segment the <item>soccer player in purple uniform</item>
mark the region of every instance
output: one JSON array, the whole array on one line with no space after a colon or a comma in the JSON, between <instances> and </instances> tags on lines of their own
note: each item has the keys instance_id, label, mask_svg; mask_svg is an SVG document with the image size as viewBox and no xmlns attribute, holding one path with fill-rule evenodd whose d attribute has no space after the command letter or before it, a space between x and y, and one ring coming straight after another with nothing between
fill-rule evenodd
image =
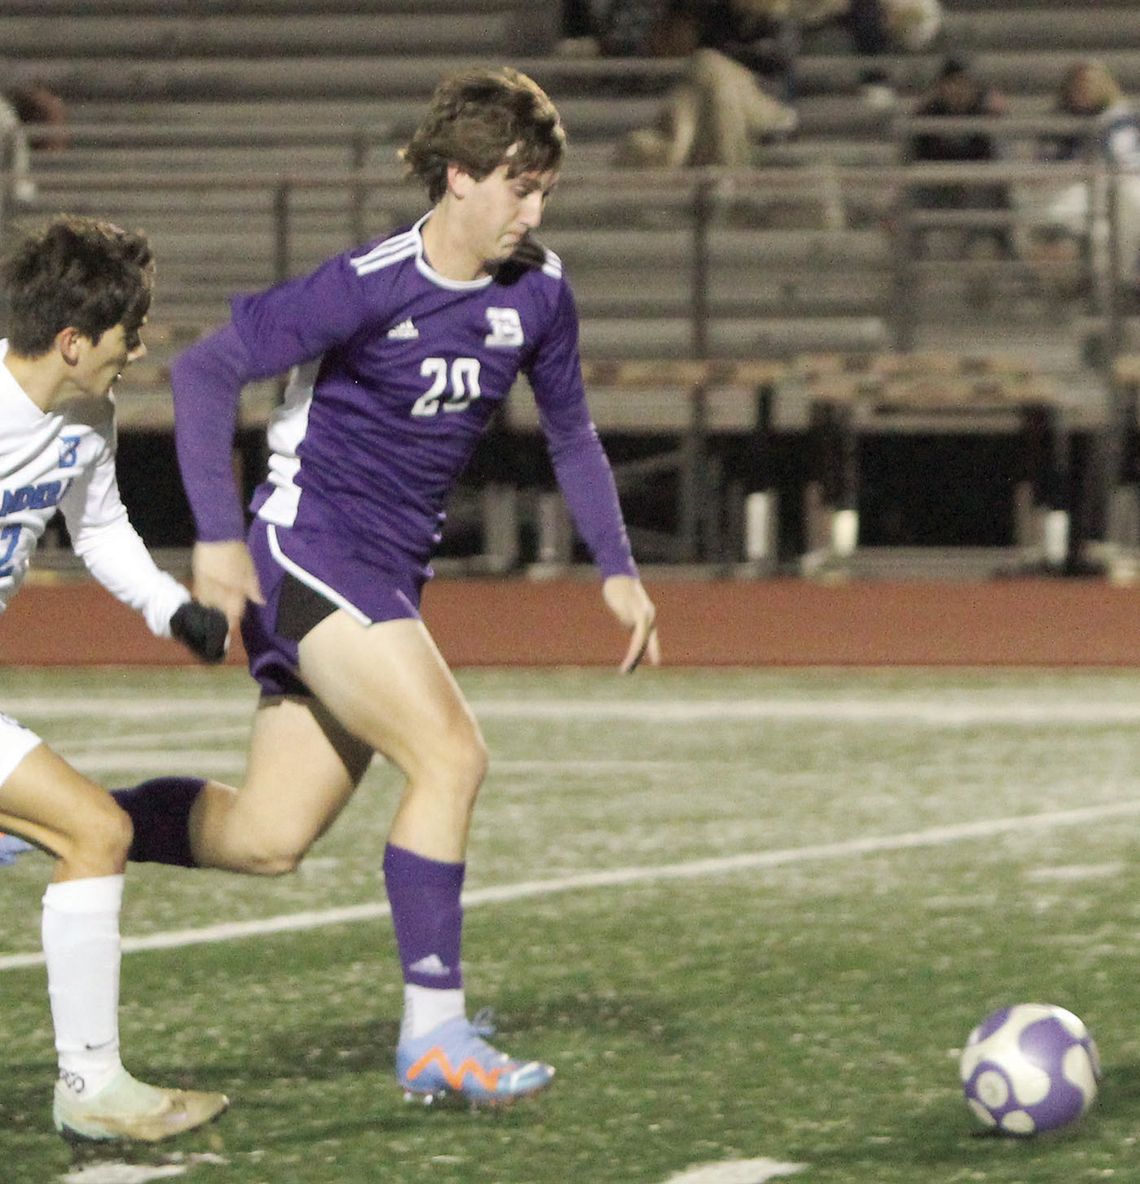
<instances>
[{"instance_id":1,"label":"soccer player in purple uniform","mask_svg":"<svg viewBox=\"0 0 1140 1184\"><path fill-rule=\"evenodd\" d=\"M63 512L75 552L107 590L141 613L156 636L177 637L205 660L224 656L228 625L222 612L192 603L186 588L158 568L129 521L119 495L115 472L115 423L111 387L123 369L146 353L140 334L150 302L153 263L146 237L89 219L61 216L20 243L5 262L3 276L9 299L6 340L0 341L0 614L22 583L39 540L57 511ZM53 1100L53 1124L68 1139L156 1141L193 1129L218 1116L227 1106L225 1095L155 1087L135 1079L123 1066L119 1045L120 917L125 867L132 836L130 820L104 789L81 775L28 728L0 713L0 830L24 836L54 857L53 877L43 896L42 937L59 1069ZM21 848L5 841L10 854Z\"/></svg>"},{"instance_id":2,"label":"soccer player in purple uniform","mask_svg":"<svg viewBox=\"0 0 1140 1184\"><path fill-rule=\"evenodd\" d=\"M558 481L603 577L604 601L632 635L621 669L659 660L654 608L637 575L608 463L589 416L580 372L576 308L559 258L531 240L561 165L565 137L553 103L529 78L511 69L466 71L443 80L403 157L434 205L417 223L362 249L336 256L308 275L233 301L231 323L182 354L173 370L178 454L198 533L193 559L196 595L241 622L251 670L262 688L245 783L237 793L214 782L157 783L118 797L136 819L136 857L270 875L292 870L345 805L377 751L407 777L382 861L406 987L396 1073L409 1098L458 1093L473 1104L506 1102L548 1086L555 1070L543 1063L515 1061L494 1049L467 1019L461 964L461 898L469 823L488 758L474 715L420 618L419 605L449 495L490 418L522 372L532 384ZM317 362L311 382L295 376L270 428L270 474L255 494L248 542L230 465L236 406L244 384Z\"/></svg>"}]
</instances>

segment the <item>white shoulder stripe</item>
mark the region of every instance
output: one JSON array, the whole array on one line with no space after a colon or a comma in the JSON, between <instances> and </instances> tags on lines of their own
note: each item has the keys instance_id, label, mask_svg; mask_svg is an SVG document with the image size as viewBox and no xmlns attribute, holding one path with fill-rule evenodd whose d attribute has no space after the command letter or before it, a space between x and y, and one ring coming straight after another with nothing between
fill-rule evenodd
<instances>
[{"instance_id":1,"label":"white shoulder stripe","mask_svg":"<svg viewBox=\"0 0 1140 1184\"><path fill-rule=\"evenodd\" d=\"M561 279L563 274L563 266L561 258L554 252L544 247L544 262L541 270L545 274L556 279Z\"/></svg>"},{"instance_id":2,"label":"white shoulder stripe","mask_svg":"<svg viewBox=\"0 0 1140 1184\"><path fill-rule=\"evenodd\" d=\"M363 255L356 257L356 262L361 262L394 250L400 249L409 243L415 243L418 237L414 229L409 229L398 234L392 235L379 241Z\"/></svg>"},{"instance_id":3,"label":"white shoulder stripe","mask_svg":"<svg viewBox=\"0 0 1140 1184\"><path fill-rule=\"evenodd\" d=\"M414 232L410 231L385 240L363 255L350 259L350 263L358 275L364 275L392 264L417 253L419 240Z\"/></svg>"}]
</instances>

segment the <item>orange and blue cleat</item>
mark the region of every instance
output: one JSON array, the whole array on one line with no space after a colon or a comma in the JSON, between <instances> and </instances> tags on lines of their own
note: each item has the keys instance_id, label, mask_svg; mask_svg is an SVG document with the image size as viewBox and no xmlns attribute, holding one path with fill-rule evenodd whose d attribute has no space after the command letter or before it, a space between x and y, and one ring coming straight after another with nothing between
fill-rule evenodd
<instances>
[{"instance_id":1,"label":"orange and blue cleat","mask_svg":"<svg viewBox=\"0 0 1140 1184\"><path fill-rule=\"evenodd\" d=\"M556 1072L552 1066L538 1062L515 1061L486 1042L482 1037L491 1033L463 1017L457 1017L438 1026L419 1038L401 1040L397 1048L397 1076L406 1101L430 1105L449 1097L462 1099L474 1107L502 1106L539 1092L550 1084Z\"/></svg>"},{"instance_id":2,"label":"orange and blue cleat","mask_svg":"<svg viewBox=\"0 0 1140 1184\"><path fill-rule=\"evenodd\" d=\"M0 832L0 866L4 866L12 863L18 855L33 849L32 845L15 836Z\"/></svg>"}]
</instances>

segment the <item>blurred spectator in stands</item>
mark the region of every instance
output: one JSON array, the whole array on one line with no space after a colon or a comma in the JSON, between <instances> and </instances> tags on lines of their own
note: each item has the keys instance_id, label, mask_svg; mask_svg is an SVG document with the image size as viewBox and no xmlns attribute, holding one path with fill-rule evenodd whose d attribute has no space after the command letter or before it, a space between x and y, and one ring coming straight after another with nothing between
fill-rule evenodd
<instances>
[{"instance_id":1,"label":"blurred spectator in stands","mask_svg":"<svg viewBox=\"0 0 1140 1184\"><path fill-rule=\"evenodd\" d=\"M699 22L701 46L717 49L751 66L765 68L750 56L767 52L760 42L780 37L792 24L814 52L850 52L866 55L928 51L942 27L942 0L689 0L688 7ZM646 56L658 51L653 48L655 38L673 3L669 0L564 0L563 31L565 38L595 37L597 49L607 56Z\"/></svg>"},{"instance_id":2,"label":"blurred spectator in stands","mask_svg":"<svg viewBox=\"0 0 1140 1184\"><path fill-rule=\"evenodd\" d=\"M1097 154L1131 171L1140 171L1140 119L1113 76L1104 64L1095 60L1084 60L1073 65L1066 71L1059 88L1055 104L1056 114L1090 118L1096 121L1087 133L1055 138L1047 141L1044 154L1055 159L1078 159Z\"/></svg>"},{"instance_id":3,"label":"blurred spectator in stands","mask_svg":"<svg viewBox=\"0 0 1140 1184\"><path fill-rule=\"evenodd\" d=\"M1048 138L1041 145L1041 155L1045 160L1103 162L1115 167L1118 173L1116 210L1123 281L1130 287L1136 282L1140 260L1140 117L1107 67L1098 60L1081 60L1066 70L1059 87L1054 108L1057 115L1082 117L1089 120L1088 132ZM1108 191L1105 179L1098 177L1089 182L1083 180L1070 183L1041 199L1039 195L1028 195L1025 219L1030 228L1034 253L1037 257L1064 258L1080 252L1089 254L1095 275L1107 275L1110 236Z\"/></svg>"},{"instance_id":4,"label":"blurred spectator in stands","mask_svg":"<svg viewBox=\"0 0 1140 1184\"><path fill-rule=\"evenodd\" d=\"M8 177L8 186L4 199L23 206L36 200L37 190L32 169L32 151L58 151L67 145L66 113L63 103L51 90L39 83L26 83L9 89L0 95L0 172Z\"/></svg>"},{"instance_id":5,"label":"blurred spectator in stands","mask_svg":"<svg viewBox=\"0 0 1140 1184\"><path fill-rule=\"evenodd\" d=\"M859 24L863 21L880 30L879 37L885 37L885 46L880 52L927 52L935 43L942 28L943 14L940 0L852 0L851 17L854 39L858 48L860 39ZM875 52L873 49L859 52Z\"/></svg>"},{"instance_id":6,"label":"blurred spectator in stands","mask_svg":"<svg viewBox=\"0 0 1140 1184\"><path fill-rule=\"evenodd\" d=\"M593 31L593 19L590 0L562 0L561 11L561 29L563 36L570 37L591 36Z\"/></svg>"},{"instance_id":7,"label":"blurred spectator in stands","mask_svg":"<svg viewBox=\"0 0 1140 1184\"><path fill-rule=\"evenodd\" d=\"M738 9L755 17L774 21L790 18L799 26L806 47L814 52L852 51L861 55L922 51L930 47L941 29L942 11L940 0L732 0Z\"/></svg>"},{"instance_id":8,"label":"blurred spectator in stands","mask_svg":"<svg viewBox=\"0 0 1140 1184\"><path fill-rule=\"evenodd\" d=\"M957 56L946 59L933 83L917 102L912 113L918 117L975 118L1001 116L1008 110L1005 97L978 77L967 62ZM910 157L917 162L986 162L998 159L999 154L992 137L983 131L939 131L917 132L909 146ZM1011 201L1007 184L960 183L925 185L915 191L914 206L927 209L1010 210ZM1010 228L971 230L966 235L966 250L980 242L993 242L1006 257L1014 254Z\"/></svg>"},{"instance_id":9,"label":"blurred spectator in stands","mask_svg":"<svg viewBox=\"0 0 1140 1184\"><path fill-rule=\"evenodd\" d=\"M744 0L659 0L567 0L563 12L564 52L581 53L589 51L579 43L585 38L592 43L592 50L607 56L650 57L684 57L699 49L713 49L764 76L783 76L787 71L789 46L781 39L788 23L781 19L772 21L751 12Z\"/></svg>"},{"instance_id":10,"label":"blurred spectator in stands","mask_svg":"<svg viewBox=\"0 0 1140 1184\"><path fill-rule=\"evenodd\" d=\"M25 129L29 145L33 151L60 151L67 147L69 140L67 111L63 100L42 82L35 81L13 87L8 92L8 97Z\"/></svg>"},{"instance_id":11,"label":"blurred spectator in stands","mask_svg":"<svg viewBox=\"0 0 1140 1184\"><path fill-rule=\"evenodd\" d=\"M5 201L26 204L35 200L37 191L31 171L30 153L26 130L15 107L6 97L0 94L0 170L7 178L7 187L2 196Z\"/></svg>"},{"instance_id":12,"label":"blurred spectator in stands","mask_svg":"<svg viewBox=\"0 0 1140 1184\"><path fill-rule=\"evenodd\" d=\"M740 167L754 163L754 147L760 140L792 132L799 125L796 110L767 91L755 72L729 53L708 43L718 34L728 49L732 34L742 31L738 25L710 23L711 7L688 0L668 0L664 14L649 34L647 50L654 55L688 58L684 75L667 97L653 125L630 133L620 144L614 161L622 166L659 167L717 165Z\"/></svg>"},{"instance_id":13,"label":"blurred spectator in stands","mask_svg":"<svg viewBox=\"0 0 1140 1184\"><path fill-rule=\"evenodd\" d=\"M621 57L659 56L655 44L659 31L668 18L672 0L591 0L572 6L580 36L583 16L588 18L590 32L595 39L597 51L606 56Z\"/></svg>"},{"instance_id":14,"label":"blurred spectator in stands","mask_svg":"<svg viewBox=\"0 0 1140 1184\"><path fill-rule=\"evenodd\" d=\"M614 161L623 166L662 167L716 165L743 167L755 163L755 144L761 140L794 131L798 124L797 111L765 91L750 70L714 49L699 49L692 54L684 77L667 98L654 126L630 132L620 144Z\"/></svg>"},{"instance_id":15,"label":"blurred spectator in stands","mask_svg":"<svg viewBox=\"0 0 1140 1184\"><path fill-rule=\"evenodd\" d=\"M793 96L796 90L794 78L795 57L802 51L817 54L853 54L869 57L929 50L941 31L943 15L940 0L731 0L739 12L756 21L767 21L772 34L778 35L785 45L795 45L795 54L789 54L789 83L786 94ZM862 96L870 108L886 116L893 109L897 100L886 69L872 65L860 76Z\"/></svg>"}]
</instances>

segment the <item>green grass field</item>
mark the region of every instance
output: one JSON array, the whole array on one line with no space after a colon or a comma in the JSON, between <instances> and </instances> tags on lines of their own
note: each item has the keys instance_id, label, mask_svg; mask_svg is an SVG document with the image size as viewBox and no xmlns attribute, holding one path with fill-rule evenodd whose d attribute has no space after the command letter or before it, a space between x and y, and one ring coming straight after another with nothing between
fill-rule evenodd
<instances>
[{"instance_id":1,"label":"green grass field","mask_svg":"<svg viewBox=\"0 0 1140 1184\"><path fill-rule=\"evenodd\" d=\"M36 854L1 872L0 993L4 1030L0 1093L0 1182L184 1180L197 1184L638 1184L757 1184L794 1173L805 1184L1045 1184L1140 1179L1140 982L1133 955L1140 918L1140 672L660 671L625 679L603 672L466 672L460 677L483 723L494 761L477 815L470 855L465 962L470 1005L495 1008L503 1048L555 1063L559 1076L546 1096L503 1113L426 1112L404 1105L390 1070L402 991L378 865L398 781L378 763L350 808L296 876L272 881L142 866L128 877L121 1023L125 1063L144 1078L229 1092L234 1106L217 1126L158 1149L104 1152L78 1160L49 1128L54 1063L42 966L34 963L47 860ZM245 676L224 671L4 671L1 704L102 783L124 785L161 772L202 772L240 783L252 694ZM1083 1016L1099 1042L1106 1073L1095 1109L1076 1127L1027 1141L978 1136L957 1084L957 1053L971 1027L992 1008L1015 1001L1058 1002Z\"/></svg>"}]
</instances>

